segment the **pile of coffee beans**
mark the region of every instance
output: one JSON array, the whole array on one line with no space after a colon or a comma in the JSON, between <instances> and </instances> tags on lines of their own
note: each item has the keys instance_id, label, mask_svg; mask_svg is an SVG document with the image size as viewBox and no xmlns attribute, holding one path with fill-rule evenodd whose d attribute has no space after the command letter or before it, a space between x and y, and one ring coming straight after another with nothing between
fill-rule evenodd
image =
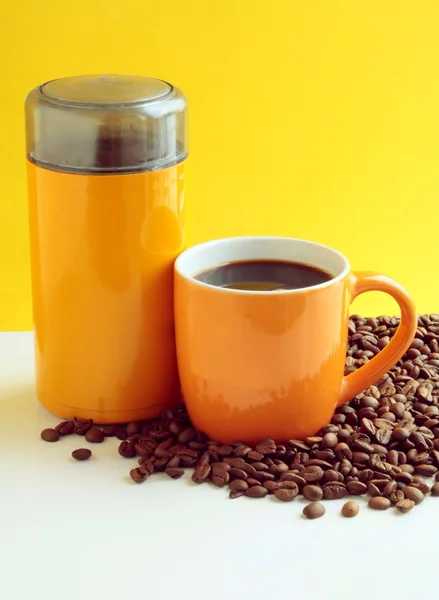
<instances>
[{"instance_id":1,"label":"pile of coffee beans","mask_svg":"<svg viewBox=\"0 0 439 600\"><path fill-rule=\"evenodd\" d=\"M385 510L392 506L402 513L408 512L423 501L426 495L439 496L439 314L419 316L416 335L405 355L392 370L349 403L337 409L330 423L315 435L302 440L292 439L283 444L267 438L253 447L239 441L227 445L211 439L193 427L184 407L166 411L157 419L120 425L95 426L92 421L77 419L62 422L53 429L45 429L40 436L46 441L55 442L64 436L74 434L82 436L90 443L102 443L107 436L120 439L119 454L126 459L137 458L137 464L129 473L135 483L143 483L155 473L163 472L174 480L180 478L188 468L193 469L192 481L197 484L208 482L215 486L228 488L230 498L262 498L272 494L279 502L288 502L301 495L311 503L302 511L306 518L313 519L324 515L325 511L319 500L341 499L350 496L368 496L370 509ZM350 319L346 373L352 372L370 360L389 343L399 323L396 317L365 318L355 315ZM351 517L359 513L358 503L349 500L342 509L343 516ZM77 449L73 454L77 460L86 460L92 453L86 449ZM432 486L425 479L435 477L436 481Z\"/></svg>"}]
</instances>

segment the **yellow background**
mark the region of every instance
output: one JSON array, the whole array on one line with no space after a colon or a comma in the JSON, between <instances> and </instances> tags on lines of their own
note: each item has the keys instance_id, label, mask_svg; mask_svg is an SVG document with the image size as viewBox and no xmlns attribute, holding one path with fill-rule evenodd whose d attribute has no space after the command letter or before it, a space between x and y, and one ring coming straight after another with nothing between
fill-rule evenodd
<instances>
[{"instance_id":1,"label":"yellow background","mask_svg":"<svg viewBox=\"0 0 439 600\"><path fill-rule=\"evenodd\" d=\"M401 281L413 294L420 312L439 311L438 227L439 200L439 1L349 0L341 1L285 0L131 0L125 3L112 0L27 0L3 3L0 9L1 105L0 183L0 329L30 329L31 313L24 164L23 100L29 89L49 79L74 74L101 72L128 72L166 78L183 89L190 100L191 174L188 244L216 237L241 234L275 234L309 238L335 246L348 256L355 269L377 269ZM395 312L394 301L372 293L356 303L354 310L370 314Z\"/></svg>"}]
</instances>

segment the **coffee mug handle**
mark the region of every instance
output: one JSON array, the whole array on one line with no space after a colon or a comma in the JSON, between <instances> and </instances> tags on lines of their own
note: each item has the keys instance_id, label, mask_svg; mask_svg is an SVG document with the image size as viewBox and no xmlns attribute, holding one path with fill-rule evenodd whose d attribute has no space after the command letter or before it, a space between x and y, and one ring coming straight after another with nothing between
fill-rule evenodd
<instances>
[{"instance_id":1,"label":"coffee mug handle","mask_svg":"<svg viewBox=\"0 0 439 600\"><path fill-rule=\"evenodd\" d=\"M401 312L401 318L400 323L394 335L388 344L371 360L354 372L344 377L341 388L340 397L337 403L337 408L352 399L358 394L380 379L390 368L394 366L407 350L415 334L417 327L417 316L414 304L408 292L397 282L386 276L371 272L357 272L351 274L351 302L360 294L370 291L379 291L388 293L398 302Z\"/></svg>"}]
</instances>

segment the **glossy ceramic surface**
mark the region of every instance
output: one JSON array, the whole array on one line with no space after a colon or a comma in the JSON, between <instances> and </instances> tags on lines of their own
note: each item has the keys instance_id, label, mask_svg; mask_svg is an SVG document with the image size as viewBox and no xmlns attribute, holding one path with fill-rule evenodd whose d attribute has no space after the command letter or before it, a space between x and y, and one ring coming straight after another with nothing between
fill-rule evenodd
<instances>
[{"instance_id":1,"label":"glossy ceramic surface","mask_svg":"<svg viewBox=\"0 0 439 600\"><path fill-rule=\"evenodd\" d=\"M166 169L136 174L114 175L83 175L64 173L38 167L28 161L28 178L33 304L35 328L37 395L46 408L61 416L91 418L100 423L127 421L155 416L164 408L181 401L176 360L173 311L173 262L184 247L184 216L185 162Z\"/></svg>"},{"instance_id":2,"label":"glossy ceramic surface","mask_svg":"<svg viewBox=\"0 0 439 600\"><path fill-rule=\"evenodd\" d=\"M270 237L241 237L208 242L185 251L175 262L175 316L178 366L183 394L190 415L196 427L222 442L237 440L255 442L268 437L281 440L311 436L331 420L335 407L349 400L380 378L404 353L414 336L417 320L414 305L408 293L396 282L384 276L370 273L352 273L347 259L331 248L300 240ZM220 288L196 281L193 277L205 269L228 261L248 259L278 259L299 261L322 268L335 276L332 280L319 286L297 290L274 292L253 292ZM391 342L375 357L355 373L344 378L344 371L350 302L358 295L371 290L385 291L397 300L401 309L401 324Z\"/></svg>"}]
</instances>

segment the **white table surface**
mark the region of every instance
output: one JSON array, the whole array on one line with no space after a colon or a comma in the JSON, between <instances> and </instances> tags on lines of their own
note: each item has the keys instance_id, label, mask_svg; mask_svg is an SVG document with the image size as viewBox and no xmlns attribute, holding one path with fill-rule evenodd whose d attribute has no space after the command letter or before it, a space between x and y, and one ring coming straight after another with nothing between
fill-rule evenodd
<instances>
[{"instance_id":1,"label":"white table surface","mask_svg":"<svg viewBox=\"0 0 439 600\"><path fill-rule=\"evenodd\" d=\"M60 421L40 407L35 397L32 337L30 333L0 333L0 600L104 600L129 599L203 600L305 598L324 600L438 598L435 582L439 565L438 532L439 498L428 498L409 514L371 511L362 501L360 513L354 520L341 517L339 513L343 501L326 502L326 516L312 522L302 518L303 499L283 504L271 498L229 500L225 490L191 483L188 475L175 482L160 474L137 486L126 476L133 461L120 458L115 439L93 446L94 457L86 463L76 463L69 457L72 450L87 443L81 438L72 436L50 445L39 438L40 430Z\"/></svg>"}]
</instances>

